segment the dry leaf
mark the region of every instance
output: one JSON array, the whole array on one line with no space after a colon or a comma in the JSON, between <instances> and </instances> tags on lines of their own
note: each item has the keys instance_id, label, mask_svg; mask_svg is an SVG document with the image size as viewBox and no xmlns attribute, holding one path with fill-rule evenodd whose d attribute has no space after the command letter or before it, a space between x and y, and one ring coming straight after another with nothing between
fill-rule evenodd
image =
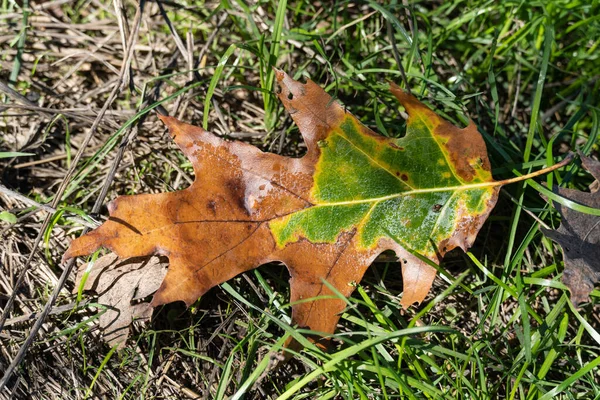
<instances>
[{"instance_id":1,"label":"dry leaf","mask_svg":"<svg viewBox=\"0 0 600 400\"><path fill-rule=\"evenodd\" d=\"M90 268L89 264L82 265L78 270L74 292L78 293L79 285L85 272L89 272L83 288L86 291L95 291L98 295L98 303L108 308L99 318L99 325L104 334L103 338L111 346L117 345L119 349L123 348L128 337L130 324L135 320L149 320L152 315L153 308L149 303L141 301L155 292L159 287L167 272L168 263L164 258L156 257L142 257L119 260L115 254L109 254L96 260Z\"/></svg>"},{"instance_id":2,"label":"dry leaf","mask_svg":"<svg viewBox=\"0 0 600 400\"><path fill-rule=\"evenodd\" d=\"M579 212L563 206L555 201L554 206L559 212L562 217L561 224L558 230L551 230L542 228L542 232L551 239L560 245L563 250L565 268L563 274L562 281L571 290L571 300L575 306L582 302L590 301L589 295L594 288L594 284L600 280L600 216L596 216ZM563 197L585 206L600 209L600 193L598 189L600 182L600 162L580 154L583 166L597 180L590 186L591 192L583 192L578 190L562 188L556 188L558 193Z\"/></svg>"}]
</instances>

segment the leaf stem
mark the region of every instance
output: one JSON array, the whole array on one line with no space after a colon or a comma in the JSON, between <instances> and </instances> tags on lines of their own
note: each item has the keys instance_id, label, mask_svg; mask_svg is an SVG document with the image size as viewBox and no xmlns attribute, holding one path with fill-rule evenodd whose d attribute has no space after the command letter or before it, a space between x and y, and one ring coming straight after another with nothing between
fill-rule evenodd
<instances>
[{"instance_id":1,"label":"leaf stem","mask_svg":"<svg viewBox=\"0 0 600 400\"><path fill-rule=\"evenodd\" d=\"M531 173L524 175L500 181L492 182L489 186L502 186L504 185L522 181L551 172L564 166L568 164L572 161L574 157L574 153L569 153L562 161L553 165Z\"/></svg>"}]
</instances>

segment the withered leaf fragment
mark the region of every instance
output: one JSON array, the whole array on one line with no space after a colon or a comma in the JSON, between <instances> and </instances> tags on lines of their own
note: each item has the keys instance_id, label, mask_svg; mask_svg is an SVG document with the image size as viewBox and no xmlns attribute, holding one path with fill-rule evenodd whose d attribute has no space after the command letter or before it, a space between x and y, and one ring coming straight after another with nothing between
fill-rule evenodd
<instances>
[{"instance_id":1,"label":"withered leaf fragment","mask_svg":"<svg viewBox=\"0 0 600 400\"><path fill-rule=\"evenodd\" d=\"M600 281L600 216L596 216L579 212L566 207L553 201L554 206L562 217L559 229L553 230L542 228L542 232L548 237L560 245L563 250L565 268L563 274L562 281L571 290L571 300L575 306L582 302L587 302L596 282ZM554 188L561 196L585 206L600 209L600 162L580 154L582 165L596 180L590 187L590 193L577 190L564 188Z\"/></svg>"},{"instance_id":2,"label":"withered leaf fragment","mask_svg":"<svg viewBox=\"0 0 600 400\"><path fill-rule=\"evenodd\" d=\"M111 346L117 345L118 350L123 348L129 335L129 326L134 321L149 320L152 315L153 307L148 303L142 300L154 293L159 287L166 274L168 263L166 259L158 257L142 257L119 260L115 253L98 258L89 269L89 264L82 265L78 270L74 292L76 294L85 272L89 273L82 290L95 292L98 296L97 303L108 308L100 315L98 323L103 332L103 339Z\"/></svg>"},{"instance_id":3,"label":"withered leaf fragment","mask_svg":"<svg viewBox=\"0 0 600 400\"><path fill-rule=\"evenodd\" d=\"M107 247L122 258L155 254L167 256L170 262L167 274L152 301L153 306L181 300L190 305L211 288L259 265L273 261L284 262L290 273L292 316L294 324L327 334L333 333L345 302L335 296L324 281L348 297L373 260L384 250L394 250L401 261L404 289L401 303L405 307L424 300L437 271L413 254L417 253L436 263L455 246L467 250L496 202L501 183L493 180L484 141L472 121L465 129L459 129L441 118L411 95L392 84L391 90L409 113L406 136L399 139L380 136L363 125L311 80L304 85L278 70L277 77L281 90L279 97L299 128L307 146L307 154L298 160L264 152L248 144L228 141L171 117L161 117L177 144L194 165L195 181L189 188L171 193L121 196L109 204L110 219L99 228L73 241L64 259L89 254L101 246Z\"/></svg>"}]
</instances>

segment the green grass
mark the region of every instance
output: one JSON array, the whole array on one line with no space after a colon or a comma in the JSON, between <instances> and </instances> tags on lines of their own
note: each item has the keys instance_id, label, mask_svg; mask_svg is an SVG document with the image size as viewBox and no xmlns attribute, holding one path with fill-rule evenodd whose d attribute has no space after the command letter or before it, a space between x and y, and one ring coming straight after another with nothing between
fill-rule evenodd
<instances>
[{"instance_id":1,"label":"green grass","mask_svg":"<svg viewBox=\"0 0 600 400\"><path fill-rule=\"evenodd\" d=\"M55 315L49 322L58 334L32 348L19 377L36 377L33 362L64 387L61 397L178 398L197 394L203 398L380 399L585 399L600 398L600 324L597 317L600 291L594 290L591 303L575 310L560 279L564 267L560 248L542 235L532 213L549 226L559 226L558 214L539 194L553 195L540 183L519 183L507 187L472 249L466 254L456 251L447 256L429 297L419 306L401 310L402 282L398 263L379 262L372 266L350 300L327 354L306 339L307 331L290 326L288 274L282 265L267 265L214 289L186 311L179 303L158 308L152 324L135 331L126 349L118 353L100 342L88 323L100 309L89 303L76 313ZM411 91L451 121L462 126L473 118L486 141L496 179L510 178L553 163L575 150L598 156L600 148L600 1L481 1L410 2L408 10L399 2L355 2L261 1L228 0L214 10L192 2L164 3L170 19L182 40L190 30L195 39L195 58L222 16L227 14L197 71L199 79L189 83L187 63L181 58L173 71L162 71L175 48L167 28L150 30L137 41L143 45L161 42L172 51L168 54L156 53L158 69L133 67L136 88L121 95L115 109L131 111L116 130L104 129L91 155L77 167L51 229L45 234L47 260L58 262L67 234L76 235L82 228L66 217L91 210L115 151L127 129L161 105L177 116L173 106L178 101L188 104L182 118L236 139L234 131L253 131L258 137L242 139L283 155L298 156L304 152L300 134L275 96L273 65L300 79L310 78L322 86L367 126L389 136L403 135L404 125L398 104L388 90L387 79L403 85L397 59L402 62ZM126 168L118 172L108 195L160 192L183 188L192 173L191 164L171 145L154 119L139 128L145 148L136 141ZM537 181L584 190L593 181L577 161ZM114 18L111 4L89 15L79 6L63 6L66 15L79 24ZM277 371L269 371L286 338L291 336L307 347ZM71 155L70 141L85 132L66 117L52 119L52 129L65 125L69 137L56 141ZM27 43L35 28L24 29L19 24L37 14L14 18L15 45L34 55ZM20 64L19 82L43 79L51 84L58 79L37 70L31 73ZM144 106L142 95L161 84L159 100ZM61 362L47 354L53 348L67 356ZM39 203L52 199L53 191L43 188ZM150 21L162 24L159 12L147 14ZM50 64L60 57L46 54L42 62ZM74 378L58 369L71 367ZM2 116L6 128L12 117Z\"/></svg>"}]
</instances>

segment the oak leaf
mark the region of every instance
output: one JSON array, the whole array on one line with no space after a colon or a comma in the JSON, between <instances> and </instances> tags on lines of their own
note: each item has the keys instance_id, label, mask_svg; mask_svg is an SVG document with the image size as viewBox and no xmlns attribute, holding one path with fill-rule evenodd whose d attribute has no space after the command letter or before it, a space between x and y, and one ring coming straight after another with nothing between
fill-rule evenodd
<instances>
[{"instance_id":1,"label":"oak leaf","mask_svg":"<svg viewBox=\"0 0 600 400\"><path fill-rule=\"evenodd\" d=\"M281 91L278 96L299 128L307 148L306 156L296 159L263 152L248 144L224 139L171 117L161 116L177 144L193 164L196 180L186 189L170 193L122 196L109 203L110 218L99 228L73 241L63 259L89 254L104 245L122 258L155 254L167 256L170 263L166 277L152 300L152 307L178 300L190 305L211 288L259 265L274 261L284 262L290 273L292 317L295 324L326 334L333 333L345 302L335 296L325 281L344 296L349 296L373 260L385 250L393 250L401 261L404 290L401 303L404 307L423 300L430 288L437 271L421 258L439 263L446 252L458 247L468 249L496 202L501 183L493 180L485 144L474 123L461 130L441 118L411 95L392 84L390 89L409 113L406 135L399 139L380 136L363 125L314 82L300 83L281 71L276 72Z\"/></svg>"},{"instance_id":2,"label":"oak leaf","mask_svg":"<svg viewBox=\"0 0 600 400\"><path fill-rule=\"evenodd\" d=\"M559 229L553 230L542 228L542 232L548 237L560 245L563 251L565 268L563 273L562 282L570 289L572 302L576 307L579 303L589 301L589 296L596 282L600 281L600 216L587 214L563 206L556 202L552 202L562 218ZM600 209L600 162L580 154L583 167L596 179L590 187L590 192L585 192L573 189L563 188L555 188L559 195L579 204L593 208Z\"/></svg>"}]
</instances>

